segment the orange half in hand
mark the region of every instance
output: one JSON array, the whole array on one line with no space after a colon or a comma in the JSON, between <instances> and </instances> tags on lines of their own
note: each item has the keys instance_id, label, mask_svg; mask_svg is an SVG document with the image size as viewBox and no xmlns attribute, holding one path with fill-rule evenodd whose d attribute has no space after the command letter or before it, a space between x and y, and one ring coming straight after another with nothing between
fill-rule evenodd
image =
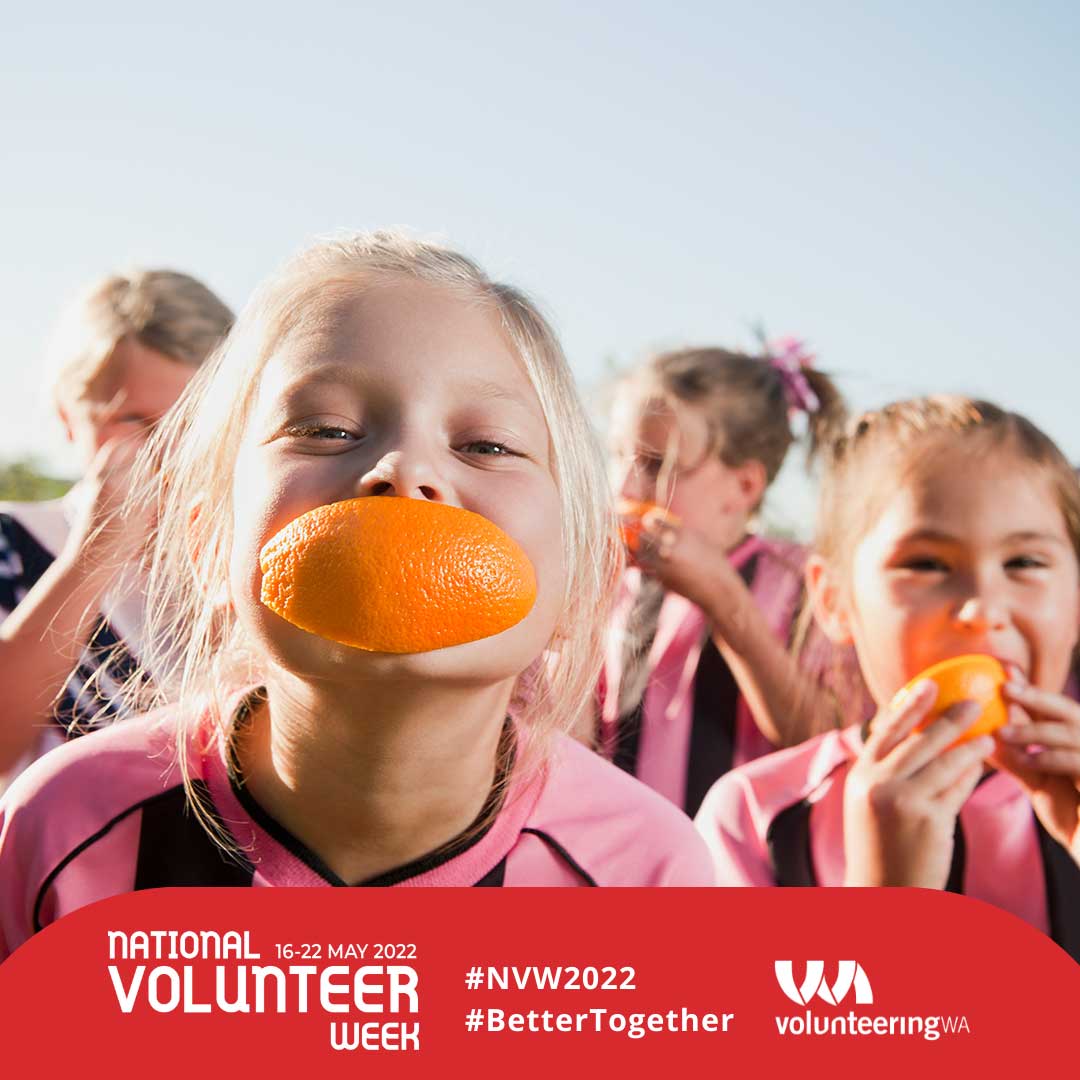
<instances>
[{"instance_id":1,"label":"orange half in hand","mask_svg":"<svg viewBox=\"0 0 1080 1080\"><path fill-rule=\"evenodd\" d=\"M963 734L954 745L994 732L1008 721L1007 706L1000 690L1009 677L1001 663L989 655L969 654L948 659L930 667L908 683L904 690L909 690L917 682L928 678L938 686L938 696L931 714L916 730L922 730L934 721L949 707L962 701L978 701L982 706L982 712L975 722Z\"/></svg>"},{"instance_id":2,"label":"orange half in hand","mask_svg":"<svg viewBox=\"0 0 1080 1080\"><path fill-rule=\"evenodd\" d=\"M534 566L519 545L492 522L478 514L452 506L403 497L362 497L322 506L295 519L266 543L260 554L262 603L293 625L327 639L367 651L402 654L424 652L483 639L513 627L529 613L537 596Z\"/></svg>"},{"instance_id":3,"label":"orange half in hand","mask_svg":"<svg viewBox=\"0 0 1080 1080\"><path fill-rule=\"evenodd\" d=\"M622 520L620 526L621 537L628 551L632 554L636 554L640 547L640 539L644 528L643 521L646 514L657 512L665 522L673 526L681 525L681 518L659 505L651 502L619 498L616 508Z\"/></svg>"}]
</instances>

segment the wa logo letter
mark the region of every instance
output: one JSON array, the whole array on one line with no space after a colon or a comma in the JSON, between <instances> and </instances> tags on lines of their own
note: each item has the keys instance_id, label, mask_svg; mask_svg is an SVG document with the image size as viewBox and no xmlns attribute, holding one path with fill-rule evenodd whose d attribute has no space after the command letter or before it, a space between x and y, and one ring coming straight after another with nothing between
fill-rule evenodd
<instances>
[{"instance_id":1,"label":"wa logo letter","mask_svg":"<svg viewBox=\"0 0 1080 1080\"><path fill-rule=\"evenodd\" d=\"M873 994L869 981L860 964L852 960L839 960L836 979L831 988L824 978L824 961L818 960L807 961L805 976L801 984L797 987L794 978L792 960L777 960L774 964L778 984L788 998L799 1005L807 1005L816 996L831 1005L839 1004L854 986L855 1004L873 1004Z\"/></svg>"}]
</instances>

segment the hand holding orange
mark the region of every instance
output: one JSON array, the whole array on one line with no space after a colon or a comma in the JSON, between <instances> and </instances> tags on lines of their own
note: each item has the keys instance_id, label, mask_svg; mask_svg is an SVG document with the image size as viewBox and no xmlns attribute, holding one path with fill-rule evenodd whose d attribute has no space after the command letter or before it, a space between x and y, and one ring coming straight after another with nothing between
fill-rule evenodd
<instances>
[{"instance_id":1,"label":"hand holding orange","mask_svg":"<svg viewBox=\"0 0 1080 1080\"><path fill-rule=\"evenodd\" d=\"M640 548L641 536L644 529L644 518L650 514L658 515L665 523L676 527L681 524L681 519L663 507L652 502L620 498L616 507L622 519L620 529L623 542L631 554L637 554Z\"/></svg>"},{"instance_id":2,"label":"hand holding orange","mask_svg":"<svg viewBox=\"0 0 1080 1080\"><path fill-rule=\"evenodd\" d=\"M537 589L534 569L527 555L513 539L483 516L457 507L410 498L376 496L351 499L319 507L290 522L264 545L260 554L262 603L292 624L324 638L367 651L390 653L417 653L467 643L505 631L523 620L534 604Z\"/></svg>"},{"instance_id":3,"label":"hand holding orange","mask_svg":"<svg viewBox=\"0 0 1080 1080\"><path fill-rule=\"evenodd\" d=\"M957 740L955 745L995 731L1007 723L1007 706L1000 690L1009 676L1000 662L991 656L979 654L967 654L945 660L932 666L910 681L903 690L908 691L918 682L929 679L938 686L938 695L932 711L916 730L922 730L934 721L949 707L962 701L976 701L982 705L982 711L973 725Z\"/></svg>"}]
</instances>

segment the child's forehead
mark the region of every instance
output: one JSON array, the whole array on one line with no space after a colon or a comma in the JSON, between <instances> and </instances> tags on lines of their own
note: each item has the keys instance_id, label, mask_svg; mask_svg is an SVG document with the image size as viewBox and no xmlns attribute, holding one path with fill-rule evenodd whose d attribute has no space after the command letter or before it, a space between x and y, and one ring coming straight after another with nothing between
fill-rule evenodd
<instances>
[{"instance_id":1,"label":"child's forehead","mask_svg":"<svg viewBox=\"0 0 1080 1080\"><path fill-rule=\"evenodd\" d=\"M680 442L704 445L708 440L708 423L702 410L693 404L677 401L644 387L630 384L617 389L612 403L610 428L613 436L617 441L667 442L671 436L677 436Z\"/></svg>"},{"instance_id":2,"label":"child's forehead","mask_svg":"<svg viewBox=\"0 0 1080 1080\"><path fill-rule=\"evenodd\" d=\"M502 400L527 409L544 418L537 390L522 358L503 330L496 311L489 305L472 302L459 291L406 280L374 283L361 289L326 291L278 343L267 358L259 377L259 399L265 401L319 386L348 386L369 390L403 386L413 388L417 394L439 392L455 399L465 397L478 402Z\"/></svg>"},{"instance_id":3,"label":"child's forehead","mask_svg":"<svg viewBox=\"0 0 1080 1080\"><path fill-rule=\"evenodd\" d=\"M386 276L358 282L328 282L323 287L314 289L298 303L299 312L288 335L288 341L294 345L346 349L354 342L397 338L410 340L436 329L440 337L464 335L479 339L491 339L505 347L509 345L495 307L476 294L461 289L401 276Z\"/></svg>"},{"instance_id":4,"label":"child's forehead","mask_svg":"<svg viewBox=\"0 0 1080 1080\"><path fill-rule=\"evenodd\" d=\"M878 531L939 530L960 539L1016 531L1041 531L1066 534L1066 521L1049 468L1027 458L1013 445L981 439L961 439L953 438L928 440L918 453L888 455L886 469L876 471L872 478L879 502Z\"/></svg>"}]
</instances>

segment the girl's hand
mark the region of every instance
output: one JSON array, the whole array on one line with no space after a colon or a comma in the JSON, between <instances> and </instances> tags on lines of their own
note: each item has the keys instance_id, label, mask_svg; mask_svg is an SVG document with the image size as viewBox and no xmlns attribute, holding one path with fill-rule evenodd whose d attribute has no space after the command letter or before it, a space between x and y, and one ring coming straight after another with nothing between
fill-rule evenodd
<instances>
[{"instance_id":1,"label":"girl's hand","mask_svg":"<svg viewBox=\"0 0 1080 1080\"><path fill-rule=\"evenodd\" d=\"M1030 687L1015 678L1004 686L1005 698L1011 702L1009 723L996 732L998 744L990 763L1012 773L1024 788L1040 821L1050 834L1069 851L1074 860L1080 865L1080 705L1066 696Z\"/></svg>"},{"instance_id":2,"label":"girl's hand","mask_svg":"<svg viewBox=\"0 0 1080 1080\"><path fill-rule=\"evenodd\" d=\"M935 683L925 680L876 714L870 735L845 781L844 802L845 884L867 886L917 886L941 889L947 884L952 859L956 821L959 811L974 789L983 770L983 761L993 749L993 739L983 736L958 746L950 746L978 716L980 705L965 701L949 708L925 730L917 733L913 729L929 715L938 693Z\"/></svg>"},{"instance_id":3,"label":"girl's hand","mask_svg":"<svg viewBox=\"0 0 1080 1080\"><path fill-rule=\"evenodd\" d=\"M145 434L141 433L122 439L111 439L101 447L80 484L83 496L73 521L65 551L72 560L89 568L96 568L109 563L115 554L140 541L147 530L149 523L122 520L118 512L129 492L132 469L135 459L145 440Z\"/></svg>"},{"instance_id":4,"label":"girl's hand","mask_svg":"<svg viewBox=\"0 0 1080 1080\"><path fill-rule=\"evenodd\" d=\"M737 571L732 567L726 552L708 541L694 530L670 521L662 510L652 510L640 519L641 530L636 551L631 554L631 563L659 580L668 589L682 595L703 609L722 632L724 625L748 598L748 591Z\"/></svg>"}]
</instances>

